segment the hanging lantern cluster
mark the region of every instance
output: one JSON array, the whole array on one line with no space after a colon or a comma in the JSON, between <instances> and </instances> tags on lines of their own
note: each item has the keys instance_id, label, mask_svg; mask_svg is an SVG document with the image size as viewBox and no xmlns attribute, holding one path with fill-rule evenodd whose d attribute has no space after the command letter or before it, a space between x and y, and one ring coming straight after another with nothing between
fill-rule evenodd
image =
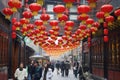
<instances>
[{"instance_id":1,"label":"hanging lantern cluster","mask_svg":"<svg viewBox=\"0 0 120 80\"><path fill-rule=\"evenodd\" d=\"M90 12L91 8L90 10L90 6L86 5L80 5L80 7L79 5L77 9L78 11L79 15L80 14L78 17L78 19L82 21L82 24L85 24L85 21L90 17L86 14L89 12Z\"/></svg>"},{"instance_id":2,"label":"hanging lantern cluster","mask_svg":"<svg viewBox=\"0 0 120 80\"><path fill-rule=\"evenodd\" d=\"M108 34L109 30L108 32L108 26L106 22L105 21L103 26L104 26L103 34L104 32L104 38L103 36L104 42L108 42L109 38L108 40Z\"/></svg>"},{"instance_id":3,"label":"hanging lantern cluster","mask_svg":"<svg viewBox=\"0 0 120 80\"><path fill-rule=\"evenodd\" d=\"M52 38L50 39L57 40L57 38L59 34L58 30L59 32L58 21L57 20L53 20L51 21L50 22L51 27L52 25L52 29L48 32L52 35L50 35L51 37Z\"/></svg>"}]
</instances>

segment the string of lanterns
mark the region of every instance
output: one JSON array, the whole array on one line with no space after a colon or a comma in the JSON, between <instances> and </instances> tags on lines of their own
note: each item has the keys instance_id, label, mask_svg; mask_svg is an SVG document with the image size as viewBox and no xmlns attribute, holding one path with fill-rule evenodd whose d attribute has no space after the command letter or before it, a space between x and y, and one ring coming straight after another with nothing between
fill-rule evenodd
<instances>
[{"instance_id":1,"label":"string of lanterns","mask_svg":"<svg viewBox=\"0 0 120 80\"><path fill-rule=\"evenodd\" d=\"M80 41L87 37L88 41L88 45L90 48L91 44L91 34L93 34L94 35L97 31L100 25L100 23L104 23L104 31L103 29L104 37L104 42L108 42L108 26L111 26L114 21L114 17L110 15L110 13L113 9L113 6L109 4L102 5L100 11L96 13L96 17L98 18L98 22L95 22L94 19L90 18L91 17L87 14L91 11L91 9L96 7L96 4L97 0L87 0L89 4L90 5L78 5L77 9L79 14L77 19L81 21L81 22L78 29L73 33L71 31L75 24L74 21L72 21L68 20L68 16L65 14L65 11L72 7L72 3L76 2L74 1L76 0L64 0L62 1L66 3L66 7L63 5L58 5L54 6L53 10L56 15L57 13L58 20L51 20L50 19L50 15L46 13L45 7L44 9L42 6L44 2L42 1L44 0L37 0L37 3L32 3L26 8L29 8L22 13L23 16L18 22L16 18L12 18L12 38L15 39L16 37L16 31L20 31L23 35L28 37L33 41L35 45L38 45L44 49L49 55L53 56L60 55L66 52L67 51L77 48L80 44ZM8 5L9 7L3 9L3 12L7 20L11 18L9 17L18 11L18 9L22 8L22 4L21 1L17 0L9 0ZM31 23L30 21L32 17L36 16L41 9L42 11L42 15L41 13L40 19L36 20L35 21ZM63 35L58 39L60 29L58 25L61 21L62 25L63 27L64 25L64 35ZM117 18L118 16L118 20L120 20L120 9L119 9L114 12L114 13ZM48 25L52 26L51 27L51 31L50 29L48 33L46 30L46 26L44 26L48 23L49 19L50 21ZM51 34L50 35L50 36L47 35ZM57 42L57 43L54 42L58 41Z\"/></svg>"}]
</instances>

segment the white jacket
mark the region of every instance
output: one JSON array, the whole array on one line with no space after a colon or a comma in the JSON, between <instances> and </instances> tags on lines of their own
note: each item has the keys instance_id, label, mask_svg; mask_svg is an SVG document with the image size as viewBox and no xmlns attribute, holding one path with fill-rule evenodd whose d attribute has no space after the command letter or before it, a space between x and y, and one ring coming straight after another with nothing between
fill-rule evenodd
<instances>
[{"instance_id":1,"label":"white jacket","mask_svg":"<svg viewBox=\"0 0 120 80\"><path fill-rule=\"evenodd\" d=\"M27 71L27 70L23 68L22 72L21 70L20 72L19 68L17 68L14 75L16 79L16 76L18 80L24 80L25 76L27 79L27 74L28 76Z\"/></svg>"},{"instance_id":2,"label":"white jacket","mask_svg":"<svg viewBox=\"0 0 120 80\"><path fill-rule=\"evenodd\" d=\"M52 80L53 74L51 67L50 69L49 67L46 75L46 80Z\"/></svg>"}]
</instances>

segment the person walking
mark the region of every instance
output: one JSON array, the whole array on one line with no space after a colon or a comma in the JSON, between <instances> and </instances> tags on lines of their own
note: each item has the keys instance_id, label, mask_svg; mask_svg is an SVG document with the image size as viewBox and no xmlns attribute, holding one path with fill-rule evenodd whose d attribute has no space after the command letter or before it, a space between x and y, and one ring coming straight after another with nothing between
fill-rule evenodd
<instances>
[{"instance_id":1,"label":"person walking","mask_svg":"<svg viewBox=\"0 0 120 80\"><path fill-rule=\"evenodd\" d=\"M61 67L61 71L63 77L64 76L65 70L65 65L64 61L62 61L60 67Z\"/></svg>"},{"instance_id":2,"label":"person walking","mask_svg":"<svg viewBox=\"0 0 120 80\"><path fill-rule=\"evenodd\" d=\"M78 71L79 63L76 61L73 66L73 72L76 78L77 78Z\"/></svg>"},{"instance_id":3,"label":"person walking","mask_svg":"<svg viewBox=\"0 0 120 80\"><path fill-rule=\"evenodd\" d=\"M16 80L27 80L27 75L28 77L27 71L24 67L24 64L22 63L20 63L20 67L16 69L14 76Z\"/></svg>"},{"instance_id":4,"label":"person walking","mask_svg":"<svg viewBox=\"0 0 120 80\"><path fill-rule=\"evenodd\" d=\"M51 68L48 68L48 70L46 76L46 80L52 80L53 74L53 72Z\"/></svg>"},{"instance_id":5,"label":"person walking","mask_svg":"<svg viewBox=\"0 0 120 80\"><path fill-rule=\"evenodd\" d=\"M43 67L39 66L39 64L37 60L34 64L35 68L34 66L34 72L32 78L34 80L40 80L42 76L42 68Z\"/></svg>"},{"instance_id":6,"label":"person walking","mask_svg":"<svg viewBox=\"0 0 120 80\"><path fill-rule=\"evenodd\" d=\"M58 60L56 64L57 74L61 74L59 72L60 66L60 62Z\"/></svg>"},{"instance_id":7,"label":"person walking","mask_svg":"<svg viewBox=\"0 0 120 80\"><path fill-rule=\"evenodd\" d=\"M65 64L65 74L68 78L69 73L70 65L69 61L66 61Z\"/></svg>"}]
</instances>

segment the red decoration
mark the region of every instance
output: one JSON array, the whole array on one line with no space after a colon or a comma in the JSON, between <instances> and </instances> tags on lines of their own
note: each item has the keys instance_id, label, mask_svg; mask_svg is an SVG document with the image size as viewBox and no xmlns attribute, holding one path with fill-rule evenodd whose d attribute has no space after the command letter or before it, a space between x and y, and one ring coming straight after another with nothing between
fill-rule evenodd
<instances>
[{"instance_id":1,"label":"red decoration","mask_svg":"<svg viewBox=\"0 0 120 80\"><path fill-rule=\"evenodd\" d=\"M29 30L33 30L34 29L34 25L32 24L28 24L27 27Z\"/></svg>"},{"instance_id":2,"label":"red decoration","mask_svg":"<svg viewBox=\"0 0 120 80\"><path fill-rule=\"evenodd\" d=\"M100 24L97 22L95 22L91 25L93 25L93 27L99 28Z\"/></svg>"},{"instance_id":3,"label":"red decoration","mask_svg":"<svg viewBox=\"0 0 120 80\"><path fill-rule=\"evenodd\" d=\"M104 35L108 35L108 29L104 29Z\"/></svg>"},{"instance_id":4,"label":"red decoration","mask_svg":"<svg viewBox=\"0 0 120 80\"><path fill-rule=\"evenodd\" d=\"M80 25L79 27L81 30L85 30L87 28L86 25Z\"/></svg>"},{"instance_id":5,"label":"red decoration","mask_svg":"<svg viewBox=\"0 0 120 80\"><path fill-rule=\"evenodd\" d=\"M104 17L104 12L98 12L97 11L96 16L99 20L99 21L101 24L104 20L103 21Z\"/></svg>"},{"instance_id":6,"label":"red decoration","mask_svg":"<svg viewBox=\"0 0 120 80\"><path fill-rule=\"evenodd\" d=\"M14 24L17 20L17 18L12 18L12 24Z\"/></svg>"},{"instance_id":7,"label":"red decoration","mask_svg":"<svg viewBox=\"0 0 120 80\"><path fill-rule=\"evenodd\" d=\"M8 4L9 6L10 7L11 7L13 12L17 12L17 8L18 9L22 7L22 3L18 0L17 1L15 0L9 0Z\"/></svg>"},{"instance_id":8,"label":"red decoration","mask_svg":"<svg viewBox=\"0 0 120 80\"><path fill-rule=\"evenodd\" d=\"M37 15L39 10L41 9L41 6L37 3L33 3L29 5L29 9L33 12L33 15Z\"/></svg>"},{"instance_id":9,"label":"red decoration","mask_svg":"<svg viewBox=\"0 0 120 80\"><path fill-rule=\"evenodd\" d=\"M58 18L59 21L64 24L68 19L68 16L64 14L62 14L62 16Z\"/></svg>"},{"instance_id":10,"label":"red decoration","mask_svg":"<svg viewBox=\"0 0 120 80\"><path fill-rule=\"evenodd\" d=\"M12 27L12 31L16 31L16 27L13 25Z\"/></svg>"},{"instance_id":11,"label":"red decoration","mask_svg":"<svg viewBox=\"0 0 120 80\"><path fill-rule=\"evenodd\" d=\"M66 21L66 24L64 25L71 27L75 26L74 25L74 22L72 21Z\"/></svg>"},{"instance_id":12,"label":"red decoration","mask_svg":"<svg viewBox=\"0 0 120 80\"><path fill-rule=\"evenodd\" d=\"M6 16L5 17L6 19L10 19L10 17L13 13L14 12L10 9L12 8L5 8L4 7L3 12Z\"/></svg>"},{"instance_id":13,"label":"red decoration","mask_svg":"<svg viewBox=\"0 0 120 80\"><path fill-rule=\"evenodd\" d=\"M16 38L16 32L12 32L11 36L13 40L14 39Z\"/></svg>"},{"instance_id":14,"label":"red decoration","mask_svg":"<svg viewBox=\"0 0 120 80\"><path fill-rule=\"evenodd\" d=\"M112 25L113 21L114 21L114 17L113 16L109 16L105 18L105 20L108 24L108 26Z\"/></svg>"},{"instance_id":15,"label":"red decoration","mask_svg":"<svg viewBox=\"0 0 120 80\"><path fill-rule=\"evenodd\" d=\"M64 5L56 5L53 9L54 12L57 13L58 18L62 16L62 14L65 10L65 9Z\"/></svg>"},{"instance_id":16,"label":"red decoration","mask_svg":"<svg viewBox=\"0 0 120 80\"><path fill-rule=\"evenodd\" d=\"M89 12L91 10L89 6L87 5L80 5L79 7L78 5L77 11L78 9L78 13L85 13L81 16L86 16L84 14Z\"/></svg>"},{"instance_id":17,"label":"red decoration","mask_svg":"<svg viewBox=\"0 0 120 80\"><path fill-rule=\"evenodd\" d=\"M22 27L26 27L26 23L27 25L29 23L27 19L26 18L21 18L20 21L20 23L24 26Z\"/></svg>"},{"instance_id":18,"label":"red decoration","mask_svg":"<svg viewBox=\"0 0 120 80\"><path fill-rule=\"evenodd\" d=\"M52 20L51 22L50 20L50 25L53 26L57 26L58 25L58 21L56 20Z\"/></svg>"},{"instance_id":19,"label":"red decoration","mask_svg":"<svg viewBox=\"0 0 120 80\"><path fill-rule=\"evenodd\" d=\"M109 4L106 4L101 7L101 11L105 13L105 17L109 16L109 13L113 10L113 6Z\"/></svg>"},{"instance_id":20,"label":"red decoration","mask_svg":"<svg viewBox=\"0 0 120 80\"><path fill-rule=\"evenodd\" d=\"M14 25L16 26L16 30L20 30L21 24L20 22L15 22Z\"/></svg>"},{"instance_id":21,"label":"red decoration","mask_svg":"<svg viewBox=\"0 0 120 80\"><path fill-rule=\"evenodd\" d=\"M22 14L24 18L28 19L32 17L32 12L28 11L24 11Z\"/></svg>"},{"instance_id":22,"label":"red decoration","mask_svg":"<svg viewBox=\"0 0 120 80\"><path fill-rule=\"evenodd\" d=\"M108 25L105 21L103 24L104 29L105 28L109 27L108 26Z\"/></svg>"},{"instance_id":23,"label":"red decoration","mask_svg":"<svg viewBox=\"0 0 120 80\"><path fill-rule=\"evenodd\" d=\"M108 36L104 36L104 42L108 42L109 38L108 40Z\"/></svg>"},{"instance_id":24,"label":"red decoration","mask_svg":"<svg viewBox=\"0 0 120 80\"><path fill-rule=\"evenodd\" d=\"M74 0L63 0L66 4L67 9L68 8L72 7L72 4L76 1Z\"/></svg>"},{"instance_id":25,"label":"red decoration","mask_svg":"<svg viewBox=\"0 0 120 80\"><path fill-rule=\"evenodd\" d=\"M37 20L33 23L38 27L36 28L40 29L43 24L43 21L41 20Z\"/></svg>"},{"instance_id":26,"label":"red decoration","mask_svg":"<svg viewBox=\"0 0 120 80\"><path fill-rule=\"evenodd\" d=\"M94 22L95 21L91 18L88 18L86 21L87 27L90 28Z\"/></svg>"},{"instance_id":27,"label":"red decoration","mask_svg":"<svg viewBox=\"0 0 120 80\"><path fill-rule=\"evenodd\" d=\"M98 0L87 0L91 8L95 8L96 6L96 1Z\"/></svg>"},{"instance_id":28,"label":"red decoration","mask_svg":"<svg viewBox=\"0 0 120 80\"><path fill-rule=\"evenodd\" d=\"M117 17L118 20L120 20L120 9L116 10L114 13Z\"/></svg>"},{"instance_id":29,"label":"red decoration","mask_svg":"<svg viewBox=\"0 0 120 80\"><path fill-rule=\"evenodd\" d=\"M40 19L43 20L44 24L46 24L46 23L50 18L51 17L47 14L41 14Z\"/></svg>"}]
</instances>

